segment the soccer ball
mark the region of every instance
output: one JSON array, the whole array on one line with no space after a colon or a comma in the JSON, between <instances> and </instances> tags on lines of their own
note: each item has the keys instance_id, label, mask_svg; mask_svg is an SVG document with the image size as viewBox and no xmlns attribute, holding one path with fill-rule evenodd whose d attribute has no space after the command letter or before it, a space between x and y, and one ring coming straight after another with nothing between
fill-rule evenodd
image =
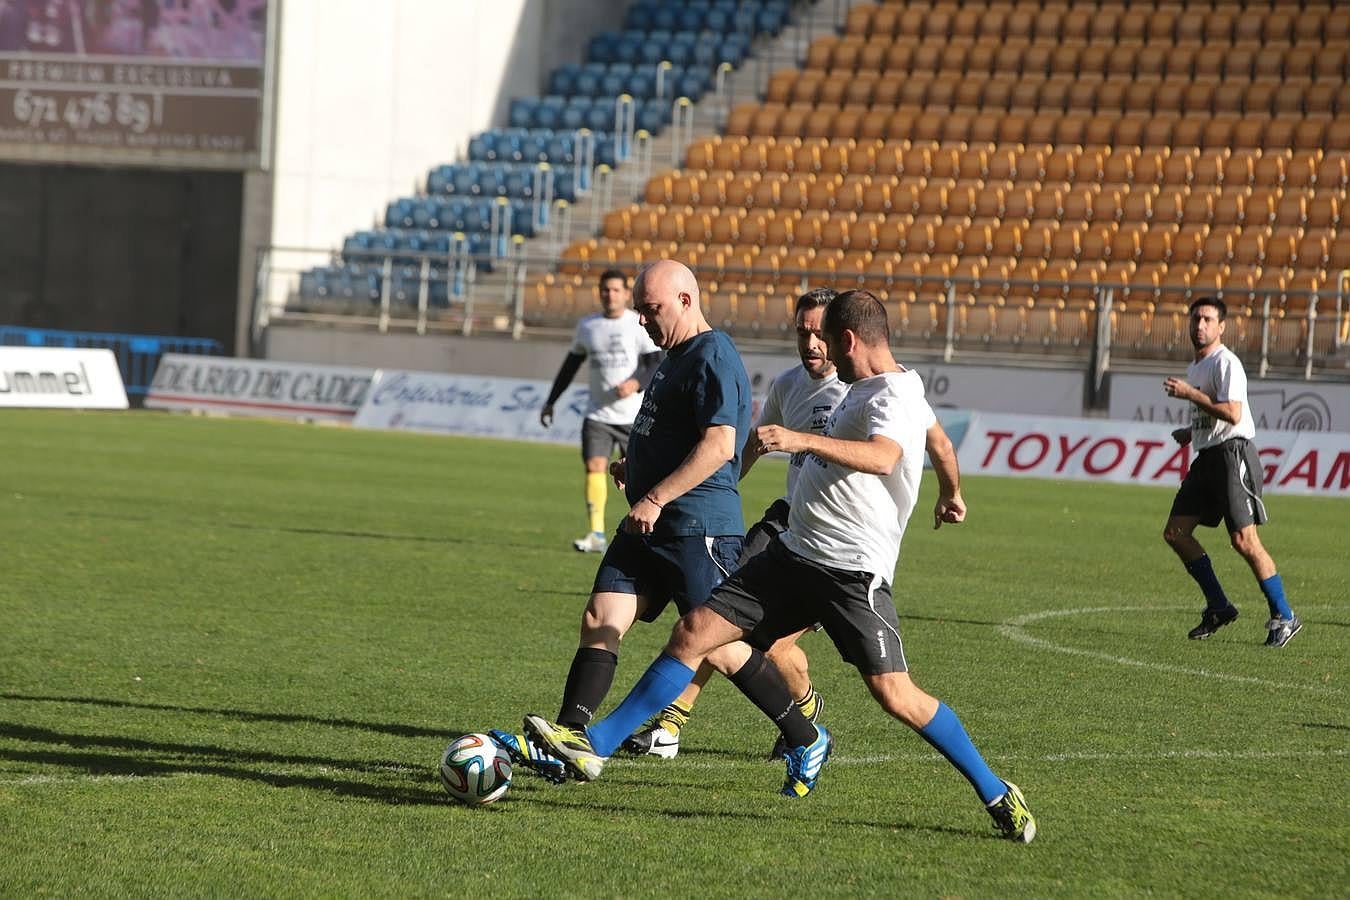
<instances>
[{"instance_id":1,"label":"soccer ball","mask_svg":"<svg viewBox=\"0 0 1350 900\"><path fill-rule=\"evenodd\" d=\"M441 758L439 766L439 777L446 791L458 801L473 806L490 804L504 795L511 783L512 769L510 757L485 734L475 733L462 736L448 746Z\"/></svg>"}]
</instances>

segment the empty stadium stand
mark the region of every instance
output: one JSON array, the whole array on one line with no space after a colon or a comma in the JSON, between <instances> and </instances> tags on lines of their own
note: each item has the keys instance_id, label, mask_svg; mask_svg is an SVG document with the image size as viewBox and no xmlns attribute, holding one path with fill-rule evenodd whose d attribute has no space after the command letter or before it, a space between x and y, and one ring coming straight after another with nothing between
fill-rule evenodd
<instances>
[{"instance_id":1,"label":"empty stadium stand","mask_svg":"<svg viewBox=\"0 0 1350 900\"><path fill-rule=\"evenodd\" d=\"M846 4L837 29L792 47L788 58L766 55L807 3L643 0L590 41L587 59L550 72L544 96L513 99L508 126L474 136L463 160L431 169L422 192L390 203L380 228L354 233L329 265L304 273L298 303L449 309L481 273L514 250L506 287L528 257L522 304L524 326L565 327L593 306L593 280L601 269L676 256L698 269L713 321L741 336L781 336L790 327L790 297L805 286L864 287L883 297L905 346L1081 355L1105 339L1118 358L1172 356L1185 345L1185 306L1200 294L1221 294L1231 307L1229 342L1241 353L1309 363L1340 351L1350 340L1350 311L1342 287L1350 269L1350 227L1343 227L1350 168L1350 6L1318 0L910 0ZM634 196L619 193L591 219L599 227L576 240L549 216L575 202L595 208L593 177L612 170L650 171L633 160L633 135L661 133L680 104L727 102L726 72L760 72L758 97L722 108L720 132L675 139L680 168L652 170Z\"/></svg>"},{"instance_id":2,"label":"empty stadium stand","mask_svg":"<svg viewBox=\"0 0 1350 900\"><path fill-rule=\"evenodd\" d=\"M800 67L782 67L768 78L761 100L731 109L724 134L694 139L680 169L653 174L639 202L607 213L601 234L568 247L556 271L532 281L528 308L534 322L562 322L588 303L593 270L672 254L699 267L718 323L744 335L782 332L791 320L783 299L805 284L869 288L885 298L904 342L1072 352L1093 342L1107 286L1113 348L1128 355L1172 355L1184 341L1185 304L1200 294L1220 293L1235 313L1228 341L1245 354L1276 345L1299 353L1316 312L1342 314L1341 275L1350 265L1350 228L1341 228L1350 173L1350 8L1340 4L1263 2L917 2L855 4L840 33L812 41ZM1314 354L1324 353L1346 337L1343 318L1313 334Z\"/></svg>"}]
</instances>

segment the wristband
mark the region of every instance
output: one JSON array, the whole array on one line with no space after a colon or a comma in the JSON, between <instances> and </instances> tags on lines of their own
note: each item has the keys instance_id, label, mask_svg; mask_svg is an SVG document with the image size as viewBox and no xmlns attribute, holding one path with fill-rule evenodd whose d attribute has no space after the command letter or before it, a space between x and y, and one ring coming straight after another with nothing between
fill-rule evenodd
<instances>
[{"instance_id":1,"label":"wristband","mask_svg":"<svg viewBox=\"0 0 1350 900\"><path fill-rule=\"evenodd\" d=\"M655 505L660 509L664 509L664 504L661 503L655 500L649 492L648 494L644 496L644 499L651 503Z\"/></svg>"}]
</instances>

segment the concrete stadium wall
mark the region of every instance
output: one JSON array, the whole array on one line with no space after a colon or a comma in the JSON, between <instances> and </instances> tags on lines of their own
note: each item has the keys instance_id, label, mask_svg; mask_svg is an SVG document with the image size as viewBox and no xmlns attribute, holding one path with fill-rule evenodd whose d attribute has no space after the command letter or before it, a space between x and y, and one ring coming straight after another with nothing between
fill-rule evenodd
<instances>
[{"instance_id":1,"label":"concrete stadium wall","mask_svg":"<svg viewBox=\"0 0 1350 900\"><path fill-rule=\"evenodd\" d=\"M271 245L294 247L336 248L346 234L376 222L391 199L410 194L434 164L454 161L474 133L506 122L511 97L541 94L549 71L564 61L581 61L592 33L619 24L629 3L606 0L392 0L373 5L365 0L286 0L282 7L277 64Z\"/></svg>"}]
</instances>

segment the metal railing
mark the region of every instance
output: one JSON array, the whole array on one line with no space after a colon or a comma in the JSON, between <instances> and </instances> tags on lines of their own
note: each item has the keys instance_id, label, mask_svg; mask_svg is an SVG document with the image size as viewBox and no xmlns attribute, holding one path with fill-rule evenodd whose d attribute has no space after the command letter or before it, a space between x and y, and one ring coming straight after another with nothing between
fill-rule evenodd
<instances>
[{"instance_id":1,"label":"metal railing","mask_svg":"<svg viewBox=\"0 0 1350 900\"><path fill-rule=\"evenodd\" d=\"M0 346L11 346L109 349L114 353L128 397L134 402L141 402L148 391L161 356L167 352L197 355L220 355L224 346L215 339L56 330L7 326L0 326Z\"/></svg>"},{"instance_id":2,"label":"metal railing","mask_svg":"<svg viewBox=\"0 0 1350 900\"><path fill-rule=\"evenodd\" d=\"M763 268L722 262L696 265L709 321L745 339L785 339L791 332L790 300L811 287L868 288L886 302L897 346L921 347L945 358L994 353L1088 357L1099 381L1116 361L1175 358L1189 350L1186 307L1194 298L1217 293L1230 306L1224 342L1264 376L1274 370L1308 377L1348 365L1350 325L1350 271L1322 290L1265 291L1256 287L1207 291L1197 287L1043 279L987 279L929 274L896 274L889 277L830 269ZM471 255L461 237L448 257L432 256L419 262L420 286L409 301L406 262L401 282L395 257L379 258L380 286L377 296L345 302L304 297L296 287L303 269L280 266L277 247L260 254L259 298L271 297L261 327L280 315L299 322L312 315L365 321L383 332L392 328L508 331L518 338L530 328L570 328L579 316L593 310L593 279L612 265L631 272L641 260L602 254L593 259L528 256L524 240L517 237L503 256ZM440 280L448 281L446 306L426 302ZM547 301L552 295L574 298L561 308ZM495 270L483 281L483 269Z\"/></svg>"}]
</instances>

